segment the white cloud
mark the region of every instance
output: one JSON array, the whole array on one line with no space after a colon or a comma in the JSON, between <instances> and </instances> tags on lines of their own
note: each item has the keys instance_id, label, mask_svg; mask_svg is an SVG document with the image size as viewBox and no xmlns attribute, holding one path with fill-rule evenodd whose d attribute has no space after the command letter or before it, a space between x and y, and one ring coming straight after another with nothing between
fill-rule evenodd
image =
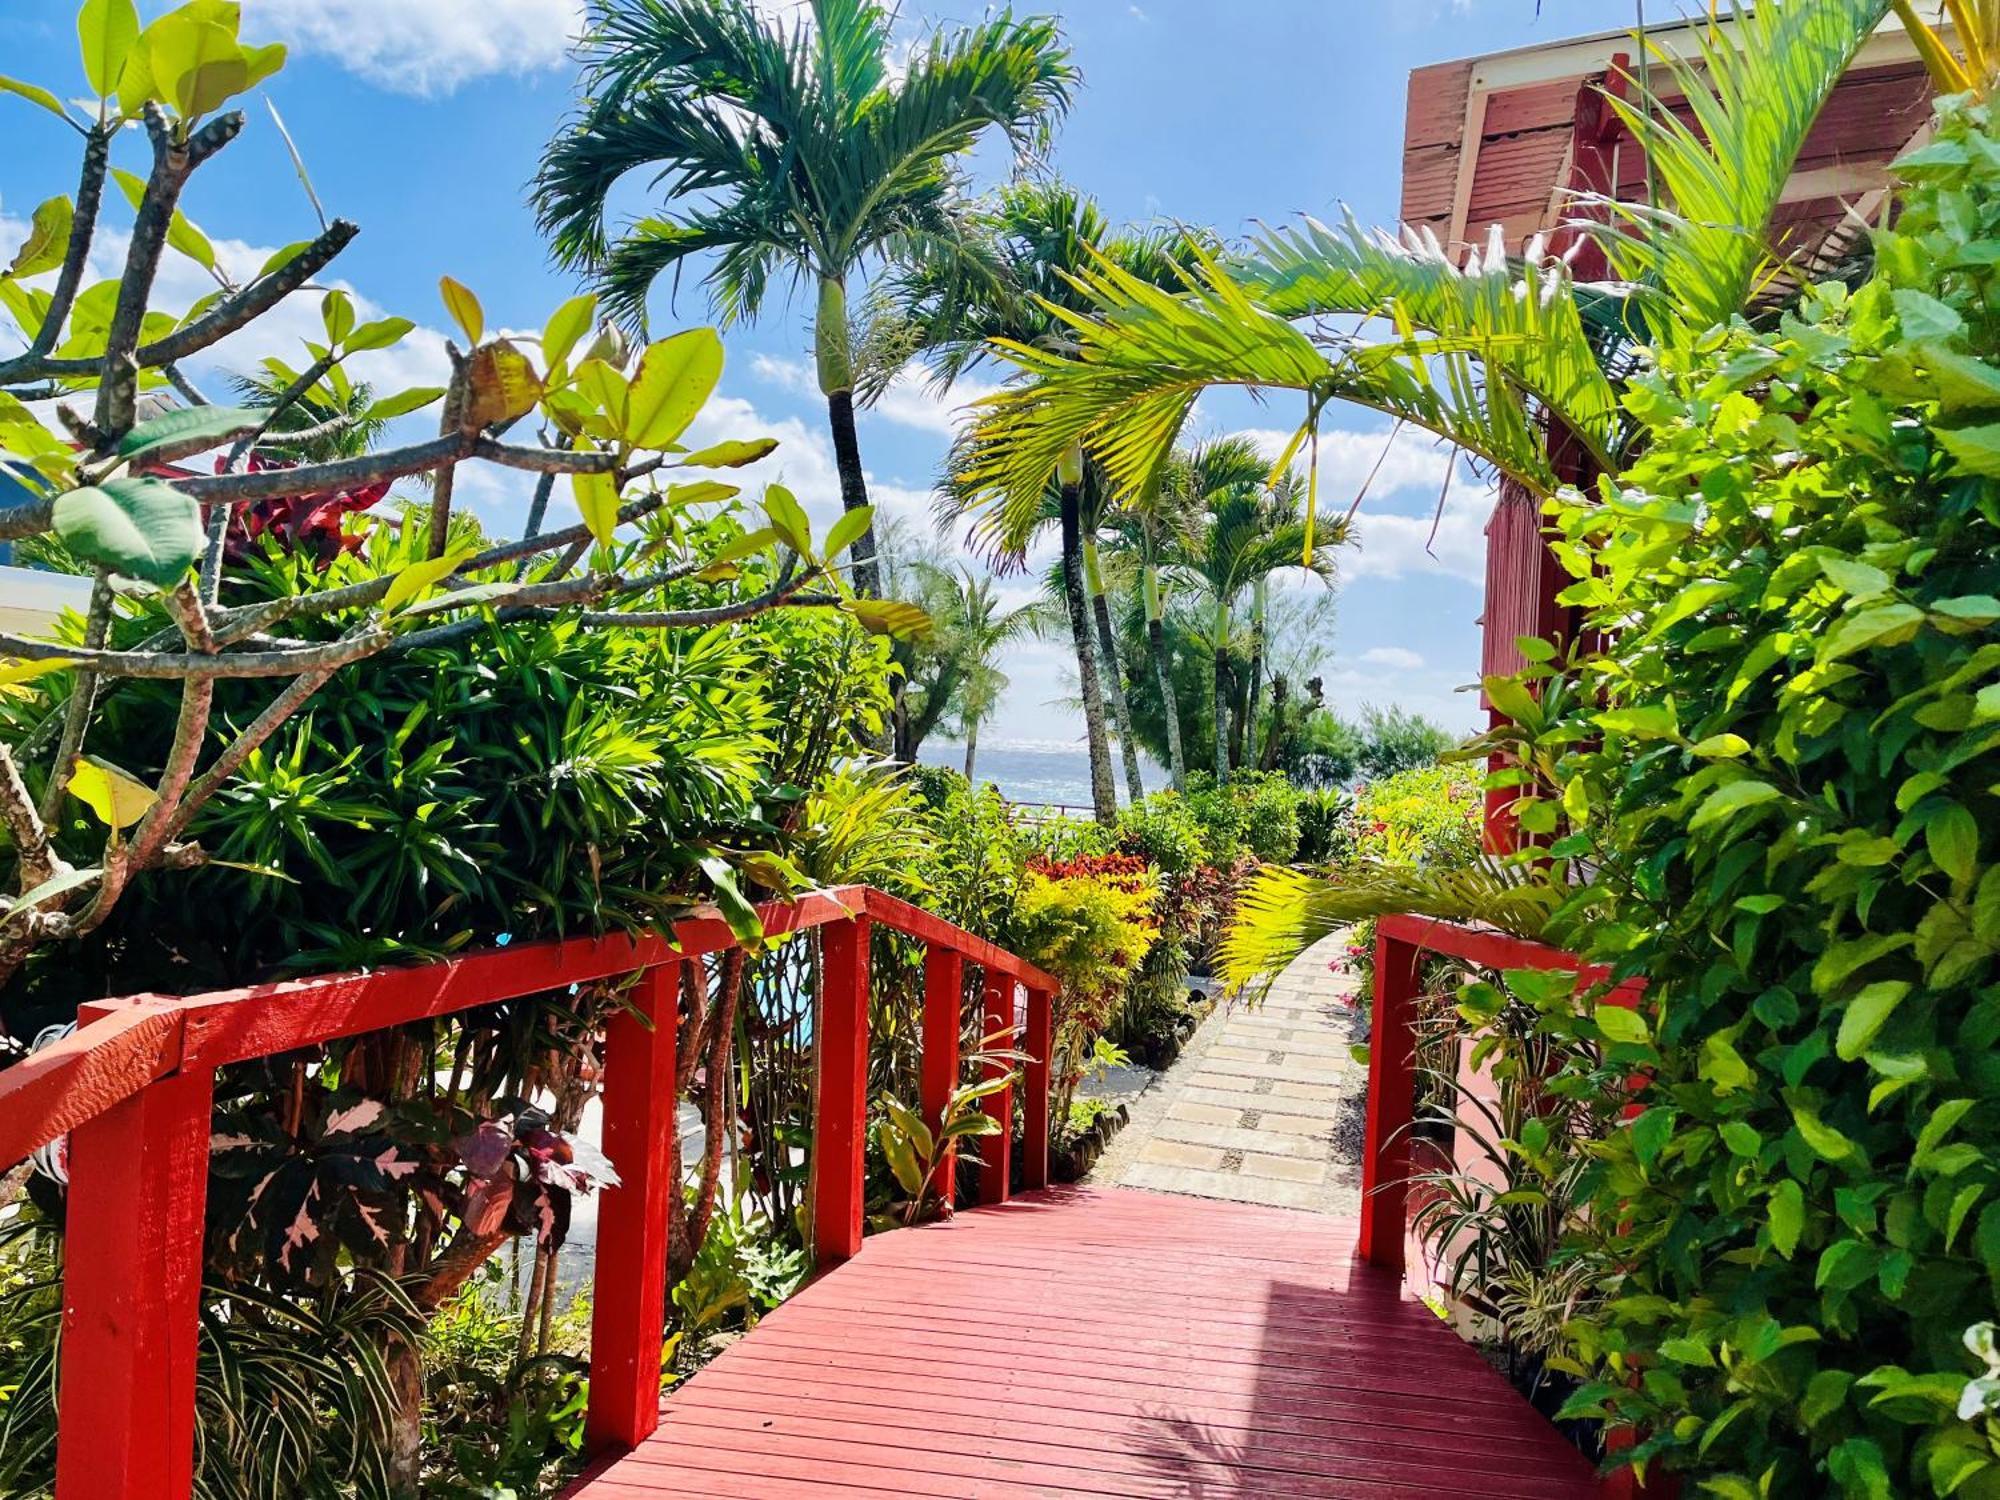
<instances>
[{"instance_id":1,"label":"white cloud","mask_svg":"<svg viewBox=\"0 0 2000 1500\"><path fill-rule=\"evenodd\" d=\"M255 0L250 18L259 31L285 41L302 53L317 54L386 89L418 95L448 93L472 79L499 73L524 74L560 66L583 24L584 0Z\"/></svg>"},{"instance_id":2,"label":"white cloud","mask_svg":"<svg viewBox=\"0 0 2000 1500\"><path fill-rule=\"evenodd\" d=\"M1477 583L1484 579L1484 529L1495 498L1494 487L1472 481L1462 463L1446 495L1443 483L1452 452L1426 435L1406 429L1392 441L1387 433L1324 429L1319 438L1319 503L1321 515L1344 515L1358 496L1362 500L1355 516L1359 545L1342 553L1338 566L1346 578L1376 577L1393 579L1412 574L1443 574ZM1246 429L1241 431L1275 460L1289 442L1292 432L1274 429ZM1438 496L1445 495L1442 515L1438 511Z\"/></svg>"},{"instance_id":3,"label":"white cloud","mask_svg":"<svg viewBox=\"0 0 2000 1500\"><path fill-rule=\"evenodd\" d=\"M771 456L753 465L718 475L753 495L774 481L791 489L820 528L841 512L840 485L830 439L824 428L795 417L772 418L759 410L753 402L738 396L719 394L709 402L682 441L693 448L731 439L775 438L780 446ZM929 525L930 493L870 473L867 477L870 501L883 516L901 516L924 528Z\"/></svg>"},{"instance_id":4,"label":"white cloud","mask_svg":"<svg viewBox=\"0 0 2000 1500\"><path fill-rule=\"evenodd\" d=\"M969 405L999 390L999 385L964 376L947 390L937 388L928 371L920 363L912 362L904 367L874 404L862 409L862 419L875 418L904 427L950 437L956 434ZM781 358L759 353L752 358L752 373L760 380L793 394L819 399L821 392L810 360Z\"/></svg>"},{"instance_id":5,"label":"white cloud","mask_svg":"<svg viewBox=\"0 0 2000 1500\"><path fill-rule=\"evenodd\" d=\"M1426 488L1434 494L1442 487L1448 450L1435 444L1428 435L1404 430L1392 440L1389 433L1327 428L1320 431L1318 453L1321 504L1335 503L1343 513L1366 483L1370 500L1414 488ZM1292 429L1243 429L1238 435L1251 439L1274 462L1295 435Z\"/></svg>"},{"instance_id":6,"label":"white cloud","mask_svg":"<svg viewBox=\"0 0 2000 1500\"><path fill-rule=\"evenodd\" d=\"M1399 647L1376 647L1363 652L1359 659L1364 664L1406 671L1421 670L1425 665L1425 659L1419 652Z\"/></svg>"}]
</instances>

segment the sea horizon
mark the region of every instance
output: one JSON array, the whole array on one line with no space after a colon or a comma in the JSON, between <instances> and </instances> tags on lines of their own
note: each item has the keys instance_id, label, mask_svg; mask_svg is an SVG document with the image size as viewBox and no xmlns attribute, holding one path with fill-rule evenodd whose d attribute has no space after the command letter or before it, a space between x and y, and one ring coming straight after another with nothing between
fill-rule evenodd
<instances>
[{"instance_id":1,"label":"sea horizon","mask_svg":"<svg viewBox=\"0 0 2000 1500\"><path fill-rule=\"evenodd\" d=\"M995 785L1004 797L1013 802L1059 804L1088 809L1092 803L1088 751L1081 737L1074 741L1029 738L989 740L982 737L978 746L974 768L976 782ZM919 748L919 762L962 771L964 759L964 744L932 739ZM1142 782L1149 793L1170 786L1169 772L1141 751ZM1114 775L1121 805L1127 801L1122 758L1114 740Z\"/></svg>"}]
</instances>

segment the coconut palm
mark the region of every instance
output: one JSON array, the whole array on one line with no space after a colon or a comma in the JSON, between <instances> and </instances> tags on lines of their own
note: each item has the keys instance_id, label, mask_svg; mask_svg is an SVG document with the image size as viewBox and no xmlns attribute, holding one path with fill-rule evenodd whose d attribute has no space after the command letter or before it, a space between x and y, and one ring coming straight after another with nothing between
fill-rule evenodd
<instances>
[{"instance_id":1,"label":"coconut palm","mask_svg":"<svg viewBox=\"0 0 2000 1500\"><path fill-rule=\"evenodd\" d=\"M887 284L883 323L894 330L888 340L927 359L943 386L1007 348L1059 348L1065 337L1064 309L1083 306L1075 279L1094 265L1115 266L1150 287L1180 287L1192 262L1193 248L1183 237L1162 231L1113 231L1094 201L1060 180L1027 180L1009 186L963 220L957 237L928 242L925 254L907 261ZM949 518L978 511L980 532L1002 557L1019 560L1045 526L1055 526L1091 760L1094 807L1101 822L1116 817L1116 796L1104 710L1107 697L1117 724L1129 793L1134 800L1145 795L1097 553L1097 534L1108 512L1108 493L1079 450L1052 467L1038 487L997 508L976 475L955 464L946 486L944 509Z\"/></svg>"},{"instance_id":2,"label":"coconut palm","mask_svg":"<svg viewBox=\"0 0 2000 1500\"><path fill-rule=\"evenodd\" d=\"M1303 566L1306 572L1330 584L1335 575L1335 551L1353 540L1352 528L1344 518L1313 528L1304 517L1297 485L1266 486L1254 481L1223 486L1208 493L1195 533L1174 552L1173 569L1207 597L1211 605L1210 644L1213 655L1213 771L1218 780L1226 780L1230 769L1226 691L1235 612L1239 600L1282 569Z\"/></svg>"},{"instance_id":3,"label":"coconut palm","mask_svg":"<svg viewBox=\"0 0 2000 1500\"><path fill-rule=\"evenodd\" d=\"M868 504L854 415L847 284L873 262L944 228L957 184L955 165L990 129L1032 149L1068 107L1077 78L1055 20L1000 14L977 25L935 32L894 67L893 11L869 0L817 0L787 23L753 0L596 0L580 48L585 96L577 116L547 147L532 193L538 219L562 263L590 271L610 312L639 324L655 281L699 254L713 257L704 281L724 322L758 317L775 278L816 287L815 354L846 510ZM606 224L608 200L620 179L642 168L666 191L665 207L613 239ZM879 592L871 533L853 548L857 588Z\"/></svg>"}]
</instances>

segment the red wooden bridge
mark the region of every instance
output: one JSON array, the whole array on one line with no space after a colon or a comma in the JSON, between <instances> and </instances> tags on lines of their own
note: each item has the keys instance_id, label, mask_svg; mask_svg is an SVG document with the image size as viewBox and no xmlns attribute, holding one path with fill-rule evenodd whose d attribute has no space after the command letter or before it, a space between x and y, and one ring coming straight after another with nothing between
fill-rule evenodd
<instances>
[{"instance_id":1,"label":"red wooden bridge","mask_svg":"<svg viewBox=\"0 0 2000 1500\"><path fill-rule=\"evenodd\" d=\"M917 908L869 889L847 888L763 909L768 934L822 929L813 1216L820 1277L663 1401L658 1386L666 1288L666 1200L677 1172L673 1088L677 968L735 942L719 917L698 914L667 933L524 946L417 968L304 980L194 997L144 996L85 1007L77 1034L0 1074L0 1165L71 1133L57 1500L186 1500L193 1492L195 1377L211 1096L217 1067L519 996L639 971L636 1012L614 1020L605 1040L605 1148L623 1178L599 1208L588 1429L600 1461L570 1492L590 1500L663 1496L1054 1496L1325 1497L1404 1496L1586 1497L1601 1493L1588 1466L1492 1368L1407 1291L1403 1276L1414 965L1422 947L1515 966L1570 967L1561 953L1493 935L1396 918L1380 924L1363 1208L1359 1222L1157 1194L1047 1186L1051 976ZM1016 988L1026 991L1023 1079L986 1102L1005 1124L1021 1109L1024 1191L1012 1193L1004 1134L985 1138L978 1207L943 1222L862 1239L870 932L880 924L925 944L924 1108L935 1116L956 1079L965 966L982 972L987 1032L1016 1023Z\"/></svg>"}]
</instances>

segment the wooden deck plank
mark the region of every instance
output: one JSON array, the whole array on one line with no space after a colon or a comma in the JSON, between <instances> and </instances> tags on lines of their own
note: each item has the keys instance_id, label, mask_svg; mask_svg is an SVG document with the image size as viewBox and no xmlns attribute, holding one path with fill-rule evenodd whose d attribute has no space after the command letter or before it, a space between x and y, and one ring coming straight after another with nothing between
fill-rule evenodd
<instances>
[{"instance_id":1,"label":"wooden deck plank","mask_svg":"<svg viewBox=\"0 0 2000 1500\"><path fill-rule=\"evenodd\" d=\"M659 1431L573 1488L575 1500L654 1500L662 1495L752 1497L902 1495L951 1500L1041 1496L1210 1497L1231 1500L1489 1495L1517 1500L1585 1500L1596 1492L1588 1465L1480 1358L1389 1277L1356 1261L1354 1224L1283 1210L1125 1190L1065 1188L1031 1194L939 1224L867 1238L858 1256L800 1293L663 1402Z\"/></svg>"}]
</instances>

